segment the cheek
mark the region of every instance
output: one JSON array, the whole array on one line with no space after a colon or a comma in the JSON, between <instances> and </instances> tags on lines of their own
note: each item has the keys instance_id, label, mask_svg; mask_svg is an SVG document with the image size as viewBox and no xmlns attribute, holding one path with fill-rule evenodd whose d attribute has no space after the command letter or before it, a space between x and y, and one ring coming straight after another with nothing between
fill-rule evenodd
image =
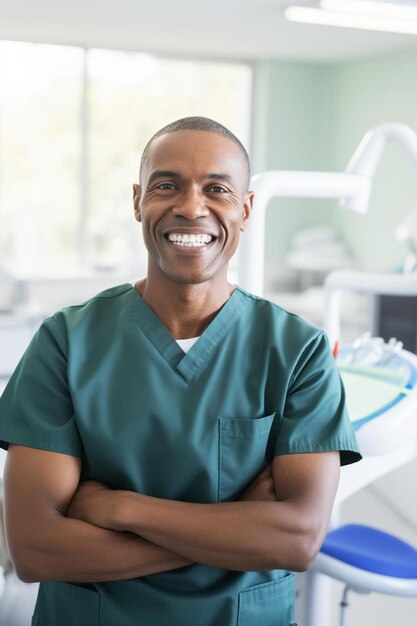
<instances>
[{"instance_id":1,"label":"cheek","mask_svg":"<svg viewBox=\"0 0 417 626\"><path fill-rule=\"evenodd\" d=\"M141 223L144 236L153 238L152 237L155 229L155 218L150 216L148 213L142 213L141 218Z\"/></svg>"},{"instance_id":2,"label":"cheek","mask_svg":"<svg viewBox=\"0 0 417 626\"><path fill-rule=\"evenodd\" d=\"M152 234L152 224L147 219L142 217L141 223L143 240L148 251L155 250L156 247L153 235Z\"/></svg>"}]
</instances>

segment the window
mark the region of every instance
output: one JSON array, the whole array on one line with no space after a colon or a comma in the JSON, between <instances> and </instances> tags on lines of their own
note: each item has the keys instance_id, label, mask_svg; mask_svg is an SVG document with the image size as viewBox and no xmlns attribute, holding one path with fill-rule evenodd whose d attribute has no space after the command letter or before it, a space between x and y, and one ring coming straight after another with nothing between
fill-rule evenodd
<instances>
[{"instance_id":1,"label":"window","mask_svg":"<svg viewBox=\"0 0 417 626\"><path fill-rule=\"evenodd\" d=\"M79 129L81 114L81 99L83 55L82 49L0 41L0 265L5 257L19 272L39 271L57 263L73 263L77 255L76 239L80 218L80 202L81 140Z\"/></svg>"},{"instance_id":2,"label":"window","mask_svg":"<svg viewBox=\"0 0 417 626\"><path fill-rule=\"evenodd\" d=\"M198 61L171 60L147 54L11 42L0 42L0 75L1 87L0 114L0 267L4 259L20 272L41 274L89 267L128 269L146 261L138 224L133 219L132 183L137 181L140 154L148 138L163 125L175 119L190 115L204 115L215 119L229 127L247 146L249 137L251 90L251 68L245 64Z\"/></svg>"}]
</instances>

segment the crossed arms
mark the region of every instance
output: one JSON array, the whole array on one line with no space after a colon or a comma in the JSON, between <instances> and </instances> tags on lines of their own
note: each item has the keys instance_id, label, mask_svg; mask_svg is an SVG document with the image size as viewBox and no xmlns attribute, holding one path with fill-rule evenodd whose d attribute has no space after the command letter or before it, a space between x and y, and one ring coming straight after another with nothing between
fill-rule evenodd
<instances>
[{"instance_id":1,"label":"crossed arms","mask_svg":"<svg viewBox=\"0 0 417 626\"><path fill-rule=\"evenodd\" d=\"M4 478L6 535L12 559L19 577L28 582L51 580L79 582L93 582L130 579L179 568L196 562L215 567L240 571L280 569L303 571L309 567L321 545L326 531L339 479L339 452L328 452L277 456L269 466L246 488L237 501L212 504L197 504L156 498L129 491L113 490L95 481L80 482L81 462L80 458L11 444L8 452Z\"/></svg>"}]
</instances>

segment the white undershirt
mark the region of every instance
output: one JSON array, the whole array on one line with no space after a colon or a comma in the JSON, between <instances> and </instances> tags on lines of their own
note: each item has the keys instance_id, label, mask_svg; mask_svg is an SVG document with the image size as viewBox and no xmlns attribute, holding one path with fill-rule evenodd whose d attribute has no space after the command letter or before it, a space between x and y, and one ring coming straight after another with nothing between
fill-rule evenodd
<instances>
[{"instance_id":1,"label":"white undershirt","mask_svg":"<svg viewBox=\"0 0 417 626\"><path fill-rule=\"evenodd\" d=\"M186 353L190 350L190 349L199 338L200 337L195 337L191 338L183 339L178 339L176 340L181 349Z\"/></svg>"}]
</instances>

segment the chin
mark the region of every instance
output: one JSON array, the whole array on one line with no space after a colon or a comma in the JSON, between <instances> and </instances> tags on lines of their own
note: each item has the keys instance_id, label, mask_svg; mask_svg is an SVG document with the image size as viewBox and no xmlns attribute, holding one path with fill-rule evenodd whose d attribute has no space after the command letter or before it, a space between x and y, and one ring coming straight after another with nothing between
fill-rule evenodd
<instances>
[{"instance_id":1,"label":"chin","mask_svg":"<svg viewBox=\"0 0 417 626\"><path fill-rule=\"evenodd\" d=\"M178 284L187 285L192 285L201 284L208 281L215 276L216 272L196 272L190 271L177 274L172 272L166 272L166 276L172 281Z\"/></svg>"},{"instance_id":2,"label":"chin","mask_svg":"<svg viewBox=\"0 0 417 626\"><path fill-rule=\"evenodd\" d=\"M200 276L187 275L189 276L170 276L169 278L178 284L187 285L192 285L201 284L208 281L211 277L212 276L207 276L209 277L198 275Z\"/></svg>"}]
</instances>

